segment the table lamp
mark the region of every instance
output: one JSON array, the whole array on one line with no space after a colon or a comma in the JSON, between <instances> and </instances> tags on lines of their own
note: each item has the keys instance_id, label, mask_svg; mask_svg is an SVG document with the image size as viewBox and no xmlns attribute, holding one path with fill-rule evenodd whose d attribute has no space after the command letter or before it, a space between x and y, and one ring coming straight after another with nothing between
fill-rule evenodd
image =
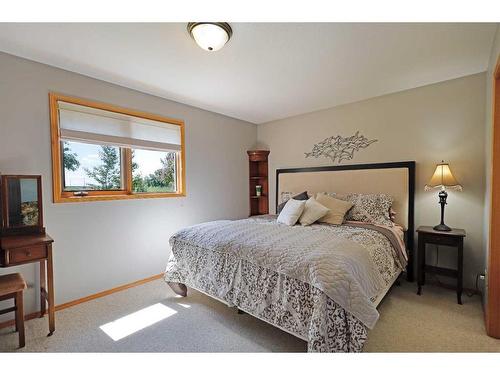
<instances>
[{"instance_id":1,"label":"table lamp","mask_svg":"<svg viewBox=\"0 0 500 375\"><path fill-rule=\"evenodd\" d=\"M444 222L444 211L448 194L446 191L447 188L461 191L462 187L454 177L450 169L449 164L442 161L441 163L436 165L435 171L429 182L425 187L425 190L428 191L434 188L440 188L439 197L439 203L441 206L441 220L440 224L433 227L434 230L439 231L451 231L451 228L447 226Z\"/></svg>"}]
</instances>

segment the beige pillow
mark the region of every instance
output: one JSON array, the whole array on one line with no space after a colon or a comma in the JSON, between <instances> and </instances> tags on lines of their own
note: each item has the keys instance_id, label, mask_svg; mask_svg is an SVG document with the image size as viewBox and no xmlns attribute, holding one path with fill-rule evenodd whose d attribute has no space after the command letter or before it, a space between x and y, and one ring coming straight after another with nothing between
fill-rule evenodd
<instances>
[{"instance_id":1,"label":"beige pillow","mask_svg":"<svg viewBox=\"0 0 500 375\"><path fill-rule=\"evenodd\" d=\"M330 210L326 215L318 220L320 222L339 225L343 223L346 213L353 207L353 203L334 198L326 194L318 193L316 196L316 201Z\"/></svg>"},{"instance_id":2,"label":"beige pillow","mask_svg":"<svg viewBox=\"0 0 500 375\"><path fill-rule=\"evenodd\" d=\"M300 225L305 226L310 225L327 214L330 210L326 207L317 202L313 196L306 201L303 212L299 219Z\"/></svg>"}]
</instances>

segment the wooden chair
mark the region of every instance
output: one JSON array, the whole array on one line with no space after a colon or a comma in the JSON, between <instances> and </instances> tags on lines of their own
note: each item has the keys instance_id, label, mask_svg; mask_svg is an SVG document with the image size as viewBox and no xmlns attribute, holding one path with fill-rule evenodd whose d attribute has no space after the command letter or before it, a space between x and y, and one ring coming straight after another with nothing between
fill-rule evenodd
<instances>
[{"instance_id":1,"label":"wooden chair","mask_svg":"<svg viewBox=\"0 0 500 375\"><path fill-rule=\"evenodd\" d=\"M0 276L0 301L13 298L15 303L14 307L7 308L0 311L0 315L14 311L15 311L15 322L16 330L19 335L19 348L25 347L24 311L23 306L23 292L26 288L26 284L22 276L18 273L14 273Z\"/></svg>"}]
</instances>

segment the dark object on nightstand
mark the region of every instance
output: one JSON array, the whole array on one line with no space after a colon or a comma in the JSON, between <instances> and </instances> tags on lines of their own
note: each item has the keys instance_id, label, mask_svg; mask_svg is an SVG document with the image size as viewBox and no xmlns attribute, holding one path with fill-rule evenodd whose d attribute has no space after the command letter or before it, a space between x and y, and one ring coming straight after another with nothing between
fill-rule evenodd
<instances>
[{"instance_id":1,"label":"dark object on nightstand","mask_svg":"<svg viewBox=\"0 0 500 375\"><path fill-rule=\"evenodd\" d=\"M451 231L451 228L444 223L444 215L445 205L447 204L447 200L448 194L445 190L441 190L438 195L439 197L439 203L441 206L441 219L440 224L437 225L433 227L434 230L439 231Z\"/></svg>"},{"instance_id":2,"label":"dark object on nightstand","mask_svg":"<svg viewBox=\"0 0 500 375\"><path fill-rule=\"evenodd\" d=\"M268 196L269 192L268 185L268 156L271 151L265 150L251 150L247 152L249 160L249 188L250 210L250 216L268 214L269 212Z\"/></svg>"},{"instance_id":3,"label":"dark object on nightstand","mask_svg":"<svg viewBox=\"0 0 500 375\"><path fill-rule=\"evenodd\" d=\"M439 197L439 203L441 207L441 219L440 224L433 227L434 230L439 231L451 231L452 229L444 223L444 212L447 201L448 194L445 188L452 189L461 191L462 187L457 181L451 172L449 165L450 164L442 162L443 163L437 164L435 171L429 182L425 187L426 191L430 190L434 188L440 188Z\"/></svg>"},{"instance_id":4,"label":"dark object on nightstand","mask_svg":"<svg viewBox=\"0 0 500 375\"><path fill-rule=\"evenodd\" d=\"M465 230L452 228L450 231L438 231L429 226L421 226L417 229L418 237L418 252L417 256L418 260L418 289L417 294L421 296L422 287L425 283L425 273L431 273L456 278L457 282L456 292L458 304L462 304L461 296L463 289L463 240L466 235ZM427 265L425 263L425 254L426 244L431 244L449 246L457 248L457 269L452 269Z\"/></svg>"}]
</instances>

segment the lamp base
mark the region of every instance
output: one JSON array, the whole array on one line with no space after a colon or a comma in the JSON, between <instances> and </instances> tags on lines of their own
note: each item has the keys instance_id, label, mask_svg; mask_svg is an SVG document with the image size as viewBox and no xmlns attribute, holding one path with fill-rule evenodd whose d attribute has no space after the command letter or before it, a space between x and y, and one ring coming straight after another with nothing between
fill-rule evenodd
<instances>
[{"instance_id":1,"label":"lamp base","mask_svg":"<svg viewBox=\"0 0 500 375\"><path fill-rule=\"evenodd\" d=\"M444 224L440 224L433 227L433 229L437 231L451 231L452 229L448 226Z\"/></svg>"}]
</instances>

